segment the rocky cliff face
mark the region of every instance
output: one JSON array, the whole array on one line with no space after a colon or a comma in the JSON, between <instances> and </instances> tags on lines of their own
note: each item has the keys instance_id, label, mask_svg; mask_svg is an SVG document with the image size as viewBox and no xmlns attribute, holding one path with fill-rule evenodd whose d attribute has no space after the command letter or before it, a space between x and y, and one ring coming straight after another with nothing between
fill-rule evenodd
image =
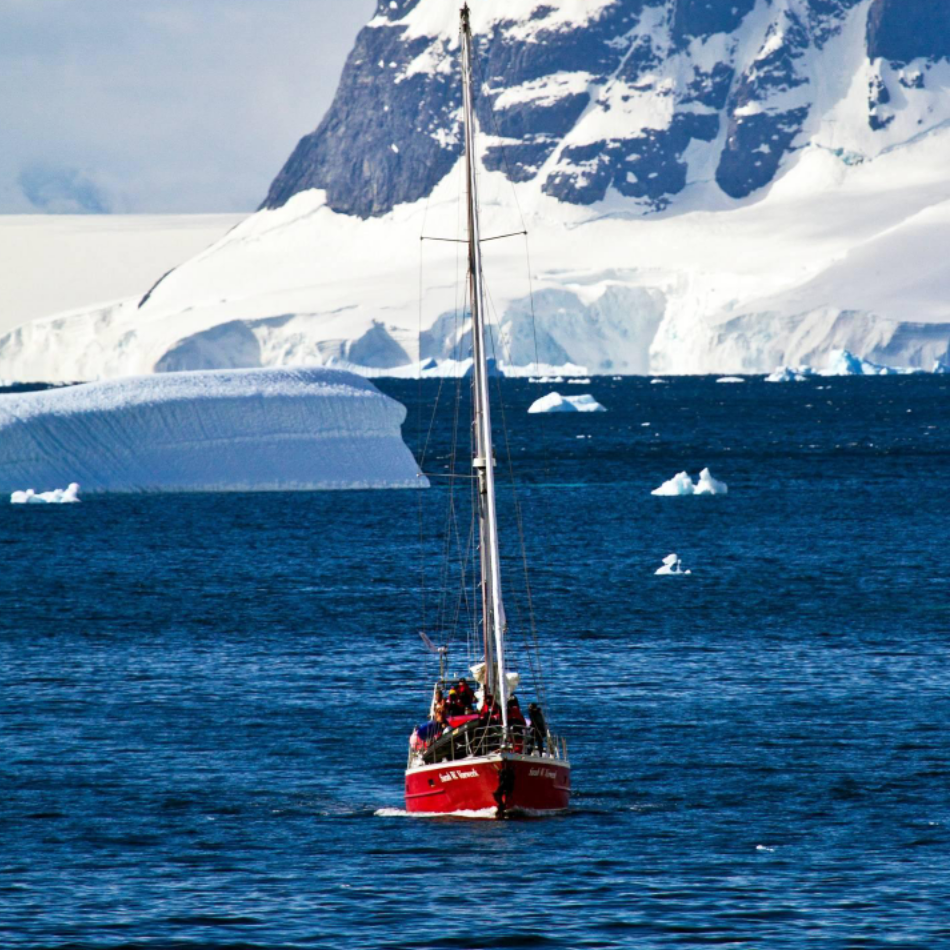
<instances>
[{"instance_id":1,"label":"rocky cliff face","mask_svg":"<svg viewBox=\"0 0 950 950\"><path fill-rule=\"evenodd\" d=\"M742 200L776 180L787 158L820 126L830 94L840 93L869 61L892 73L913 63L930 64L950 54L950 4L931 0L582 0L571 14L541 0L474 3L481 57L479 116L488 138L482 163L516 182L534 182L543 193L575 205L591 205L616 192L644 213L668 208L691 182L711 178L725 196ZM363 218L386 214L396 205L426 197L455 164L460 145L455 4L441 0L380 0L376 16L358 37L331 110L316 131L304 138L272 185L264 207L277 208L295 194L311 188L324 189L331 209ZM872 132L885 132L894 117L894 82L904 91L925 88L919 67L913 77L874 75L852 121L866 123ZM866 22L859 44L835 42L853 23L857 6Z\"/></svg>"},{"instance_id":2,"label":"rocky cliff face","mask_svg":"<svg viewBox=\"0 0 950 950\"><path fill-rule=\"evenodd\" d=\"M508 366L574 364L595 373L766 373L779 364L822 366L831 350L846 349L877 362L926 368L950 361L950 176L950 0L470 0L479 49L478 102L483 224L492 236L528 229L531 239L493 242L485 257L497 359ZM0 338L0 377L47 380L90 378L176 369L342 363L368 375L447 371L470 354L470 336L457 243L419 241L419 237L462 235L457 0L383 0L350 55L335 102L318 130L303 139L272 186L265 208L134 299L25 325Z\"/></svg>"}]
</instances>

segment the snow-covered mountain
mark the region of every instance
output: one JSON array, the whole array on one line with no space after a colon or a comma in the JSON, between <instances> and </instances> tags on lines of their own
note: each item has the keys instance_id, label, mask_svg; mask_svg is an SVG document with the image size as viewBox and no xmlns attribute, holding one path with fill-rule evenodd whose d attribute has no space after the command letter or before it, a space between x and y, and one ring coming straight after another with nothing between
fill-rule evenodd
<instances>
[{"instance_id":1,"label":"snow-covered mountain","mask_svg":"<svg viewBox=\"0 0 950 950\"><path fill-rule=\"evenodd\" d=\"M473 17L480 49L480 147L484 233L493 236L527 228L530 235L486 244L486 266L501 363L579 364L599 373L765 372L780 364L821 363L826 352L840 348L893 365L930 366L950 356L950 278L945 260L950 224L950 4L925 0L495 0L474 0ZM464 358L468 344L460 307L460 246L418 239L460 236L460 111L456 4L445 0L380 0L375 17L358 36L330 111L316 131L303 139L273 183L262 210L137 299L27 325L0 339L0 377L57 379L177 369L338 362L378 374L426 359Z\"/></svg>"}]
</instances>

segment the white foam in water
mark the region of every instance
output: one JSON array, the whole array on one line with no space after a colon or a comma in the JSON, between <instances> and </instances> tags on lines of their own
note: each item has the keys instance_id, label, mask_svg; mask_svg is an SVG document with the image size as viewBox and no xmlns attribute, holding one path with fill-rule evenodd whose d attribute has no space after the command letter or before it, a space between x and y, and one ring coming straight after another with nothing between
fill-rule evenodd
<instances>
[{"instance_id":1,"label":"white foam in water","mask_svg":"<svg viewBox=\"0 0 950 950\"><path fill-rule=\"evenodd\" d=\"M341 370L323 368L231 370L173 373L119 379L52 390L0 396L0 492L11 492L25 485L62 485L75 477L86 492L185 491L284 491L329 489L423 487L427 485L400 433L407 410L363 378Z\"/></svg>"},{"instance_id":2,"label":"white foam in water","mask_svg":"<svg viewBox=\"0 0 950 950\"><path fill-rule=\"evenodd\" d=\"M650 493L656 496L675 497L698 495L724 495L728 493L728 485L714 478L708 468L703 468L697 481L695 484L685 471L679 473Z\"/></svg>"},{"instance_id":3,"label":"white foam in water","mask_svg":"<svg viewBox=\"0 0 950 950\"><path fill-rule=\"evenodd\" d=\"M375 817L392 818L437 819L453 818L474 819L494 819L497 815L497 808L491 807L486 809L472 810L462 810L446 813L428 813L418 812L412 813L403 809L391 808L385 808L377 809L374 813Z\"/></svg>"},{"instance_id":4,"label":"white foam in water","mask_svg":"<svg viewBox=\"0 0 950 950\"><path fill-rule=\"evenodd\" d=\"M13 491L10 499L12 504L59 504L78 503L80 500L78 496L80 489L79 483L73 482L65 489L56 489L46 492L36 493L32 488L24 491Z\"/></svg>"},{"instance_id":5,"label":"white foam in water","mask_svg":"<svg viewBox=\"0 0 950 950\"><path fill-rule=\"evenodd\" d=\"M681 575L685 576L691 574L691 570L683 570L682 565L682 560L675 553L669 555L663 559L663 565L654 573L658 576Z\"/></svg>"},{"instance_id":6,"label":"white foam in water","mask_svg":"<svg viewBox=\"0 0 950 950\"><path fill-rule=\"evenodd\" d=\"M563 396L557 392L553 392L535 401L527 411L532 414L543 413L583 412L602 412L607 410L600 404L589 393L575 396Z\"/></svg>"}]
</instances>

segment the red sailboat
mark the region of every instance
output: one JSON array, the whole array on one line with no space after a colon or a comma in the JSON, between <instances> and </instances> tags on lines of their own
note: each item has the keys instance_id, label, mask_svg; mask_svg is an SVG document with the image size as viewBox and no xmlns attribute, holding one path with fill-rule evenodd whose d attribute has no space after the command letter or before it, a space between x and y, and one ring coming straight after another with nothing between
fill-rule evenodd
<instances>
[{"instance_id":1,"label":"red sailboat","mask_svg":"<svg viewBox=\"0 0 950 950\"><path fill-rule=\"evenodd\" d=\"M442 648L439 679L434 689L429 722L413 731L405 777L406 811L429 815L458 814L486 817L553 814L568 809L570 794L570 768L564 740L549 731L542 697L529 705L525 716L515 693L521 677L508 669L506 650L507 623L502 594L487 351L476 159L473 96L473 45L468 4L461 9L461 46L467 182L468 250L468 284L473 340L473 384L474 476L477 485L478 553L480 579L480 628L485 657L470 670L478 686L477 694L463 680L448 705L443 697L451 685L445 678L446 651Z\"/></svg>"}]
</instances>

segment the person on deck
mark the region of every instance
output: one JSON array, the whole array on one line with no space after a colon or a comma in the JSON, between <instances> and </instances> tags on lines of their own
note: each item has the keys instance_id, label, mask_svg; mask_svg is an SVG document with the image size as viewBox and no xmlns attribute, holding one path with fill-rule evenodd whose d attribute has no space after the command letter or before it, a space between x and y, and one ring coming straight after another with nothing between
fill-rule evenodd
<instances>
[{"instance_id":1,"label":"person on deck","mask_svg":"<svg viewBox=\"0 0 950 950\"><path fill-rule=\"evenodd\" d=\"M479 712L480 716L484 721L500 719L500 711L496 701L492 693L486 688L484 694L484 700Z\"/></svg>"},{"instance_id":2,"label":"person on deck","mask_svg":"<svg viewBox=\"0 0 950 950\"><path fill-rule=\"evenodd\" d=\"M431 714L433 719L437 718L438 713L444 709L445 703L443 692L441 688L436 688L432 704Z\"/></svg>"},{"instance_id":3,"label":"person on deck","mask_svg":"<svg viewBox=\"0 0 950 950\"><path fill-rule=\"evenodd\" d=\"M546 746L547 726L540 706L537 703L533 702L529 704L528 710L530 718L531 730L530 730L532 750L539 754L544 754Z\"/></svg>"},{"instance_id":4,"label":"person on deck","mask_svg":"<svg viewBox=\"0 0 950 950\"><path fill-rule=\"evenodd\" d=\"M526 720L520 708L519 702L516 696L512 695L508 700L507 709L507 716L509 728L516 752L521 752L524 747L526 728Z\"/></svg>"},{"instance_id":5,"label":"person on deck","mask_svg":"<svg viewBox=\"0 0 950 950\"><path fill-rule=\"evenodd\" d=\"M449 690L448 696L445 703L445 711L447 716L458 716L463 714L464 708L458 697L457 691L454 688Z\"/></svg>"},{"instance_id":6,"label":"person on deck","mask_svg":"<svg viewBox=\"0 0 950 950\"><path fill-rule=\"evenodd\" d=\"M468 683L465 677L459 679L455 689L459 701L464 708L466 713L473 711L476 703L476 698L474 693Z\"/></svg>"}]
</instances>

